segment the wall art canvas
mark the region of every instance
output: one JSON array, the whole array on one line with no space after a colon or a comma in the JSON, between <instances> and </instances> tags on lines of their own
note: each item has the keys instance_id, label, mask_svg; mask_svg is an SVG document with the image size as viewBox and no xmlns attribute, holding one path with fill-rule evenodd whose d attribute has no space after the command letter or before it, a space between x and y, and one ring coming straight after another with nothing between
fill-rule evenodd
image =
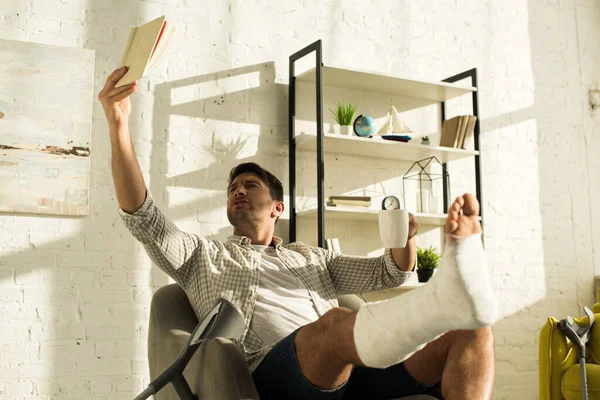
<instances>
[{"instance_id":1,"label":"wall art canvas","mask_svg":"<svg viewBox=\"0 0 600 400\"><path fill-rule=\"evenodd\" d=\"M45 214L67 216L88 216L89 210L90 143L92 115L94 65L94 54L93 50L6 40L0 40L0 212L9 213Z\"/></svg>"}]
</instances>

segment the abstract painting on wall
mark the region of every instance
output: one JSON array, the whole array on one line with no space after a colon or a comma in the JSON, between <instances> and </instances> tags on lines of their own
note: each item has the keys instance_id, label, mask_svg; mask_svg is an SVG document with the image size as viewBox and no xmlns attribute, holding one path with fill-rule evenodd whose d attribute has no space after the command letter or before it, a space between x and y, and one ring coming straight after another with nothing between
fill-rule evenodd
<instances>
[{"instance_id":1,"label":"abstract painting on wall","mask_svg":"<svg viewBox=\"0 0 600 400\"><path fill-rule=\"evenodd\" d=\"M16 41L0 40L0 212L79 216L89 215L90 146L93 96L94 50L46 45Z\"/></svg>"}]
</instances>

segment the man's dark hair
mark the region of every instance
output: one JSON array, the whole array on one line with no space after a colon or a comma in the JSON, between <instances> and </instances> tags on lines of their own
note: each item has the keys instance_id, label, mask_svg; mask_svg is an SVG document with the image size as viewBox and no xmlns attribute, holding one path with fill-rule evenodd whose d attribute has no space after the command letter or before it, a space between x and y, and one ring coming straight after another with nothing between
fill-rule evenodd
<instances>
[{"instance_id":1,"label":"man's dark hair","mask_svg":"<svg viewBox=\"0 0 600 400\"><path fill-rule=\"evenodd\" d=\"M229 186L234 181L236 177L244 173L251 173L255 174L269 187L271 198L278 201L283 201L283 186L279 179L267 170L257 164L252 162L240 164L232 169L229 175Z\"/></svg>"}]
</instances>

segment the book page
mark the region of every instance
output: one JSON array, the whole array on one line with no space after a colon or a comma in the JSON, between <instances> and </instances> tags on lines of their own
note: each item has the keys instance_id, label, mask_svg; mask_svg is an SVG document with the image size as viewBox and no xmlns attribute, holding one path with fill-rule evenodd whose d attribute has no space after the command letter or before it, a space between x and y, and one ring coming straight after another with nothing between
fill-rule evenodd
<instances>
[{"instance_id":1,"label":"book page","mask_svg":"<svg viewBox=\"0 0 600 400\"><path fill-rule=\"evenodd\" d=\"M160 62L167 52L168 48L174 37L176 33L176 31L172 25L165 22L166 25L156 45L156 47L146 68L145 72L149 72L154 66Z\"/></svg>"},{"instance_id":2,"label":"book page","mask_svg":"<svg viewBox=\"0 0 600 400\"><path fill-rule=\"evenodd\" d=\"M129 53L133 39L137 30L137 27L132 27L122 56L119 66L119 68L124 66L125 64L126 57Z\"/></svg>"},{"instance_id":3,"label":"book page","mask_svg":"<svg viewBox=\"0 0 600 400\"><path fill-rule=\"evenodd\" d=\"M136 28L131 42L127 48L122 60L122 64L130 69L120 80L115 87L123 86L131 83L144 76L145 70L162 28L166 16L162 16L154 20Z\"/></svg>"}]
</instances>

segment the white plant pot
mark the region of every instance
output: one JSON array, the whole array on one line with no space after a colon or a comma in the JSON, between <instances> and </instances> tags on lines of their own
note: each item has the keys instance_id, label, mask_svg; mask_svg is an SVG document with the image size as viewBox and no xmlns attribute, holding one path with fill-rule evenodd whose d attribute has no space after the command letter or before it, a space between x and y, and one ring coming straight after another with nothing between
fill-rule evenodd
<instances>
[{"instance_id":1,"label":"white plant pot","mask_svg":"<svg viewBox=\"0 0 600 400\"><path fill-rule=\"evenodd\" d=\"M345 126L340 126L340 132L342 135L346 135L351 136L354 134L353 127L352 125L347 125Z\"/></svg>"}]
</instances>

